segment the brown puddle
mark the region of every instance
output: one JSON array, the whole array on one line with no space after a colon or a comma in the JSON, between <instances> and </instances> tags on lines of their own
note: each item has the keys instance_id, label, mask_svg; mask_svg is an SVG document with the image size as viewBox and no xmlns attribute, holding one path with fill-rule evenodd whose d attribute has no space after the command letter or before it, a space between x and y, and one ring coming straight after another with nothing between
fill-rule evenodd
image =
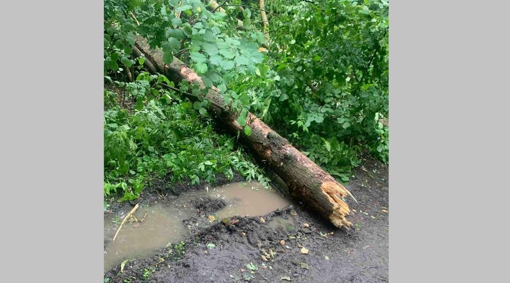
<instances>
[{"instance_id":1,"label":"brown puddle","mask_svg":"<svg viewBox=\"0 0 510 283\"><path fill-rule=\"evenodd\" d=\"M294 217L284 218L281 216L274 216L270 222L268 222L268 226L272 228L274 230L281 229L286 231L290 231L294 230L295 222Z\"/></svg>"},{"instance_id":2,"label":"brown puddle","mask_svg":"<svg viewBox=\"0 0 510 283\"><path fill-rule=\"evenodd\" d=\"M150 257L170 243L177 243L185 238L188 231L181 221L196 216L196 211L190 201L201 197L220 198L228 204L223 208L211 214L218 220L234 216L262 216L277 209L281 209L291 204L289 200L285 199L272 190L266 189L256 182L239 182L220 187L205 189L201 191L187 192L183 193L177 198L164 204L159 203L148 207L139 207L130 219L125 222L114 242L111 240L115 234L121 221L129 211L124 212L115 218L111 215L104 219L105 237L104 271L106 272L126 259ZM292 220L286 220L282 218L277 218L267 224L274 228L281 226L288 227L293 224Z\"/></svg>"}]
</instances>

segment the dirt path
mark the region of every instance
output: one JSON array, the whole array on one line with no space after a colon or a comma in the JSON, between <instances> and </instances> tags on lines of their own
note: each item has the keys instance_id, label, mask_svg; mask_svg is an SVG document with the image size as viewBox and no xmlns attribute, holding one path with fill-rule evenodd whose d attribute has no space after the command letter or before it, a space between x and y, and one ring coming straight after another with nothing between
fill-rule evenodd
<instances>
[{"instance_id":1,"label":"dirt path","mask_svg":"<svg viewBox=\"0 0 510 283\"><path fill-rule=\"evenodd\" d=\"M355 172L355 177L346 186L359 202L350 201L349 205L356 212L348 218L356 226L351 231L339 230L314 213L297 203L281 211L273 212L263 217L233 217L226 221L217 221L210 225L205 216L200 214L184 221L190 228L190 237L180 244L175 244L162 250L150 259L135 259L127 262L120 273L120 265L105 273L105 282L252 282L388 282L388 253L389 249L388 234L389 225L388 214L388 168L367 157ZM165 200L160 191L154 190L146 193L141 200L142 204ZM216 202L210 202L210 207L201 202L202 213L219 209ZM179 190L192 190L196 187L183 187ZM112 214L123 206L112 207ZM109 235L105 235L105 246L107 241Z\"/></svg>"}]
</instances>

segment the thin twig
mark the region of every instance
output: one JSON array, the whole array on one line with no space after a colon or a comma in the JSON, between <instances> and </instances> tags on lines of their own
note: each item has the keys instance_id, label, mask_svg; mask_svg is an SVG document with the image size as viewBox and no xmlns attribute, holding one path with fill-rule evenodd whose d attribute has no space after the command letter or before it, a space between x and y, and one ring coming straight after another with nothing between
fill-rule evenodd
<instances>
[{"instance_id":1,"label":"thin twig","mask_svg":"<svg viewBox=\"0 0 510 283\"><path fill-rule=\"evenodd\" d=\"M116 233L113 239L114 242L117 236L120 231L120 230L125 222L129 217L132 214L136 211L139 206L138 202L133 209L129 212L123 220Z\"/></svg>"},{"instance_id":2,"label":"thin twig","mask_svg":"<svg viewBox=\"0 0 510 283\"><path fill-rule=\"evenodd\" d=\"M132 11L131 10L130 14L137 24L139 27L140 23L139 22Z\"/></svg>"},{"instance_id":3,"label":"thin twig","mask_svg":"<svg viewBox=\"0 0 510 283\"><path fill-rule=\"evenodd\" d=\"M180 18L181 12L183 11L178 11L180 12L176 12L175 15L176 18ZM179 4L179 6L182 5L182 1L180 1Z\"/></svg>"},{"instance_id":4,"label":"thin twig","mask_svg":"<svg viewBox=\"0 0 510 283\"><path fill-rule=\"evenodd\" d=\"M211 4L215 3L217 5L212 11L213 14L216 10L220 9L224 10L221 12L225 12L225 10L220 7L226 3L226 1L224 1L220 4L215 1L210 1L210 5Z\"/></svg>"},{"instance_id":5,"label":"thin twig","mask_svg":"<svg viewBox=\"0 0 510 283\"><path fill-rule=\"evenodd\" d=\"M264 0L259 0L259 4L261 17L263 25L263 34L264 32L266 42L265 43L266 47L269 40L269 35L268 28L269 24L266 13L265 8L265 4Z\"/></svg>"}]
</instances>

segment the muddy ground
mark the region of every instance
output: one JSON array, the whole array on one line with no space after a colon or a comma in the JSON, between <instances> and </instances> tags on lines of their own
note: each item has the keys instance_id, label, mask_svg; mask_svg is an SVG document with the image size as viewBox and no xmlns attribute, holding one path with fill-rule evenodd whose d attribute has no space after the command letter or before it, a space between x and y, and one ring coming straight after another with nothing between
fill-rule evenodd
<instances>
[{"instance_id":1,"label":"muddy ground","mask_svg":"<svg viewBox=\"0 0 510 283\"><path fill-rule=\"evenodd\" d=\"M366 156L361 166L355 169L355 175L346 186L356 198L358 203L348 198L349 204L354 213L347 218L354 224L351 230L338 229L298 202L280 211L276 211L262 217L233 217L227 220L210 223L205 216L221 208L225 204L215 201L193 203L198 210L196 216L183 221L189 228L190 236L182 243L176 243L159 251L157 255L146 259L134 259L126 262L121 273L121 265L117 266L105 273L105 282L202 282L319 282L323 283L344 282L388 282L389 271L388 167ZM203 189L203 185L199 186L189 186L182 184L173 188L165 188L162 182L145 191L137 202L148 204L165 201L174 192ZM269 225L276 216L294 220L294 225L283 224L274 229ZM106 214L131 208L136 202L130 203L114 204ZM112 236L105 235L105 246ZM219 186L228 181L219 179ZM236 181L242 180L238 175Z\"/></svg>"}]
</instances>

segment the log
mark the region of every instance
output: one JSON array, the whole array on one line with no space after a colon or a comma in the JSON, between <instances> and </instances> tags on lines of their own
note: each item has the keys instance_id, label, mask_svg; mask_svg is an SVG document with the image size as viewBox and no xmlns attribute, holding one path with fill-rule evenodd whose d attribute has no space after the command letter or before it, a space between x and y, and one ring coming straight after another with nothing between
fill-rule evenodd
<instances>
[{"instance_id":1,"label":"log","mask_svg":"<svg viewBox=\"0 0 510 283\"><path fill-rule=\"evenodd\" d=\"M290 144L288 140L282 137L252 113L248 113L246 124L251 127L251 136L244 134L243 128L237 121L238 113L227 106L218 89L212 86L203 97L211 102L210 110L212 115L227 125L229 129L240 133L243 142L253 150L263 162L281 178L287 185L292 197L304 202L337 227L344 227L348 229L353 224L345 218L351 212L345 200L346 195L352 196L348 190L320 167ZM164 75L177 85L184 80L191 84L198 83L203 90L205 87L199 75L175 57L171 64L164 64L163 59L163 51L159 49L151 49L146 40L140 36L136 36L136 41L133 50L136 55L146 57L146 66L152 72L157 72Z\"/></svg>"}]
</instances>

